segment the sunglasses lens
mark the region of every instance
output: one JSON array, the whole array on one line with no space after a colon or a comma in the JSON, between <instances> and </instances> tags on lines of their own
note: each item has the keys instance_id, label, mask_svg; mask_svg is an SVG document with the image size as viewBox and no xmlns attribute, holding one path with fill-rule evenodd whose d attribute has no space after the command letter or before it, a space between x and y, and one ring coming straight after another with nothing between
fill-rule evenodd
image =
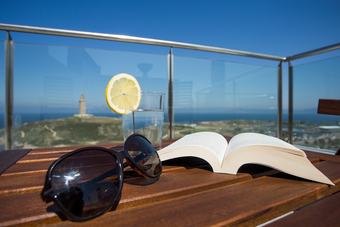
<instances>
[{"instance_id":1,"label":"sunglasses lens","mask_svg":"<svg viewBox=\"0 0 340 227\"><path fill-rule=\"evenodd\" d=\"M151 177L159 177L162 171L162 167L161 162L158 155L156 151L150 142L142 136L138 135L133 135L128 137L124 145L124 150L127 152L129 160L145 175Z\"/></svg>"},{"instance_id":2,"label":"sunglasses lens","mask_svg":"<svg viewBox=\"0 0 340 227\"><path fill-rule=\"evenodd\" d=\"M75 217L81 219L91 218L100 214L111 208L113 204L117 204L119 199L122 184L121 179L122 173L122 169L116 157L107 151L90 149L77 152L58 163L53 170L51 174L51 190L57 193L57 202L63 209L65 211Z\"/></svg>"}]
</instances>

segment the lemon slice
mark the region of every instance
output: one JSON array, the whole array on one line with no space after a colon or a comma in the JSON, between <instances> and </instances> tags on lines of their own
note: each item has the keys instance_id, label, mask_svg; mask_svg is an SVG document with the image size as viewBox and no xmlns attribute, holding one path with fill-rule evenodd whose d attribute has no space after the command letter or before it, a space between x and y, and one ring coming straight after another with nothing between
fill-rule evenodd
<instances>
[{"instance_id":1,"label":"lemon slice","mask_svg":"<svg viewBox=\"0 0 340 227\"><path fill-rule=\"evenodd\" d=\"M106 89L106 101L110 109L115 112L119 114L127 114L137 109L139 105L141 98L141 89L139 84L137 80L132 75L124 73L120 73L112 77L108 83Z\"/></svg>"}]
</instances>

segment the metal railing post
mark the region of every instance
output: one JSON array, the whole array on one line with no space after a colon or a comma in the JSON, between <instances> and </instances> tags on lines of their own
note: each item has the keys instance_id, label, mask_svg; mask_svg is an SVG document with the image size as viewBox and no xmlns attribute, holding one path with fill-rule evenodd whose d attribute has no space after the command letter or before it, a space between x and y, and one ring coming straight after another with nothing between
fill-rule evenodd
<instances>
[{"instance_id":1,"label":"metal railing post","mask_svg":"<svg viewBox=\"0 0 340 227\"><path fill-rule=\"evenodd\" d=\"M290 143L294 142L292 141L293 123L293 67L289 61L288 63L288 142Z\"/></svg>"},{"instance_id":2,"label":"metal railing post","mask_svg":"<svg viewBox=\"0 0 340 227\"><path fill-rule=\"evenodd\" d=\"M282 138L282 62L280 62L278 66L278 91L277 95L278 99L277 98L278 103L277 121L277 136L278 138Z\"/></svg>"},{"instance_id":3,"label":"metal railing post","mask_svg":"<svg viewBox=\"0 0 340 227\"><path fill-rule=\"evenodd\" d=\"M5 47L5 101L5 149L12 149L13 142L12 141L13 116L13 54L14 56L13 49L13 41L10 32L7 32L7 37Z\"/></svg>"},{"instance_id":4,"label":"metal railing post","mask_svg":"<svg viewBox=\"0 0 340 227\"><path fill-rule=\"evenodd\" d=\"M171 47L168 54L168 95L168 111L169 129L169 140L172 140L173 138L173 122L174 118L173 107L173 51Z\"/></svg>"}]
</instances>

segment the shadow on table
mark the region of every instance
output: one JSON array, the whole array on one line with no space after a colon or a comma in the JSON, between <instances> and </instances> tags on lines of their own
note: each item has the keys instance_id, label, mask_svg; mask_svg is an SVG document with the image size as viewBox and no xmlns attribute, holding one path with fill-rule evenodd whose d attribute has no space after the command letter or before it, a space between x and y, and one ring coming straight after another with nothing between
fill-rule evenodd
<instances>
[{"instance_id":1,"label":"shadow on table","mask_svg":"<svg viewBox=\"0 0 340 227\"><path fill-rule=\"evenodd\" d=\"M290 175L269 167L256 164L246 164L242 166L241 166L237 173L244 173L249 174L254 178L256 178L264 176L269 176L277 178L281 178L301 181L310 182L314 182L302 178ZM202 169L213 172L211 167L205 160L195 157L181 157L183 158L179 158L168 160L163 162L163 166L179 166L183 167L187 169L197 168Z\"/></svg>"}]
</instances>

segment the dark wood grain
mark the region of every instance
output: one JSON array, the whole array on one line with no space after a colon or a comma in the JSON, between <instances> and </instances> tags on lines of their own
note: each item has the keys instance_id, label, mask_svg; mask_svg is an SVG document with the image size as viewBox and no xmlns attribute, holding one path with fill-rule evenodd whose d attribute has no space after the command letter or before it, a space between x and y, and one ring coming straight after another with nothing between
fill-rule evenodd
<instances>
[{"instance_id":1,"label":"dark wood grain","mask_svg":"<svg viewBox=\"0 0 340 227\"><path fill-rule=\"evenodd\" d=\"M340 100L332 99L319 99L318 106L318 110L316 111L320 114L336 115L340 115Z\"/></svg>"},{"instance_id":2,"label":"dark wood grain","mask_svg":"<svg viewBox=\"0 0 340 227\"><path fill-rule=\"evenodd\" d=\"M26 156L21 159L14 165L9 168L5 171L4 172L5 174L25 172L29 172L42 171L47 170L51 163L56 160L63 155L76 149L80 148L80 146L72 146L74 147L69 147L55 148L51 149L43 148L35 149L29 152ZM119 150L123 149L121 145L113 144L108 144L104 145L97 145L103 147L110 148L114 147L115 149Z\"/></svg>"},{"instance_id":3,"label":"dark wood grain","mask_svg":"<svg viewBox=\"0 0 340 227\"><path fill-rule=\"evenodd\" d=\"M273 226L271 227L290 226L296 226L301 225L302 222L304 226L316 227L319 226L340 226L340 211L339 207L340 201L340 191L323 199L301 208L297 210L292 214L272 223L268 225L268 227Z\"/></svg>"},{"instance_id":4,"label":"dark wood grain","mask_svg":"<svg viewBox=\"0 0 340 227\"><path fill-rule=\"evenodd\" d=\"M215 174L203 169L191 169L177 168L176 171L170 171L163 173L159 181L159 182L146 186L140 186L128 184L124 184L121 201L118 209L122 209L143 204L151 203L169 198L175 197L181 195L190 194L207 189L235 183L242 181L250 180L251 176L247 174L231 175L219 174ZM46 206L39 196L38 196L42 188L37 188L39 189L27 191L24 193L16 192L0 194L0 200L2 207L6 207L6 215L0 217L0 223L6 221L10 221L20 223L25 218L29 217L40 216L46 213ZM20 214L14 211L19 207L23 208ZM42 183L41 179L36 178L38 186ZM13 200L17 201L16 205L12 205ZM34 208L30 209L32 205ZM27 201L31 201L28 204Z\"/></svg>"},{"instance_id":5,"label":"dark wood grain","mask_svg":"<svg viewBox=\"0 0 340 227\"><path fill-rule=\"evenodd\" d=\"M12 193L20 193L23 191L34 191L41 190L45 180L45 176L47 172L47 170L36 170L34 171L27 172L7 173L3 174L0 178L0 195ZM163 170L163 173L167 173L182 170L186 169L184 168L186 167L165 166Z\"/></svg>"},{"instance_id":6,"label":"dark wood grain","mask_svg":"<svg viewBox=\"0 0 340 227\"><path fill-rule=\"evenodd\" d=\"M12 174L24 172L37 171L44 170L46 171L53 161L52 160L50 161L35 162L27 163L17 163L6 170L2 175L11 173Z\"/></svg>"},{"instance_id":7,"label":"dark wood grain","mask_svg":"<svg viewBox=\"0 0 340 227\"><path fill-rule=\"evenodd\" d=\"M328 161L339 162L340 164L340 156L326 154L314 152L306 151L307 156L311 161L311 159L315 160L319 159L319 161L325 161L330 160Z\"/></svg>"},{"instance_id":8,"label":"dark wood grain","mask_svg":"<svg viewBox=\"0 0 340 227\"><path fill-rule=\"evenodd\" d=\"M118 226L202 226L215 225L219 226L241 224L253 226L261 223L292 210L296 209L330 194L329 186L322 184L296 179L291 179L272 177L261 177L253 180L211 189L196 193L174 197L171 199L139 207L123 210L119 210L105 215L99 219L90 221L83 224L85 226L98 225L105 226L113 223ZM328 176L337 183L337 187L333 187L335 191L339 189L340 166L336 164L329 168L326 162L317 167L323 169ZM69 226L70 222L64 222L64 224Z\"/></svg>"},{"instance_id":9,"label":"dark wood grain","mask_svg":"<svg viewBox=\"0 0 340 227\"><path fill-rule=\"evenodd\" d=\"M310 152L306 152L310 161L335 183L336 187L331 187L321 184L290 176L271 169L259 167L253 168L242 168L239 175L216 174L211 172L205 163L188 160L180 162L166 162L163 173L159 181L153 184L144 186L131 184L134 179L127 177L123 189L121 201L116 211L110 212L94 220L81 224L86 225L124 225L153 226L164 225L195 226L240 224L251 225L262 223L292 210L296 210L306 205L339 191L340 187L340 159L334 156ZM68 148L35 149L3 173L0 177L0 225L41 224L72 225L70 221L62 221L53 213L46 211L47 205L39 198L47 169L51 163L62 155L75 149L75 147ZM112 144L105 147L113 147Z\"/></svg>"}]
</instances>

